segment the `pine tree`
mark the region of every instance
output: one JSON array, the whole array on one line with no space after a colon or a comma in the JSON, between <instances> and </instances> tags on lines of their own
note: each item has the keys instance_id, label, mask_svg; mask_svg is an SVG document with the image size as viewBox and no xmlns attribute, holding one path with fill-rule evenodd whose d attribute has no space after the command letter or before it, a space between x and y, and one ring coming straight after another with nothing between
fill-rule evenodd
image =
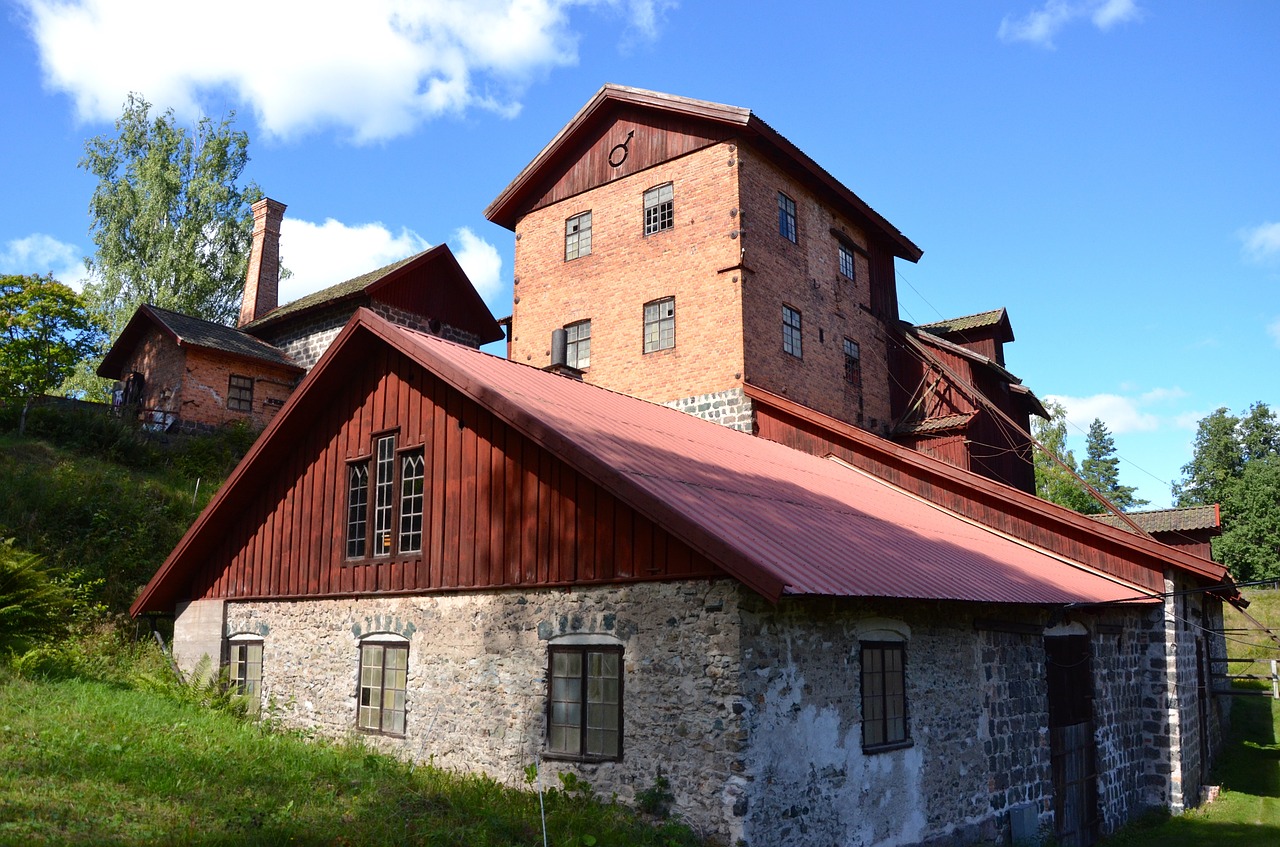
<instances>
[{"instance_id":1,"label":"pine tree","mask_svg":"<svg viewBox=\"0 0 1280 847\"><path fill-rule=\"evenodd\" d=\"M1101 419L1095 418L1090 425L1086 442L1086 459L1082 462L1081 475L1095 489L1124 512L1138 506L1146 505L1149 501L1135 497L1136 488L1119 484L1119 461L1115 454L1114 440L1108 428Z\"/></svg>"}]
</instances>

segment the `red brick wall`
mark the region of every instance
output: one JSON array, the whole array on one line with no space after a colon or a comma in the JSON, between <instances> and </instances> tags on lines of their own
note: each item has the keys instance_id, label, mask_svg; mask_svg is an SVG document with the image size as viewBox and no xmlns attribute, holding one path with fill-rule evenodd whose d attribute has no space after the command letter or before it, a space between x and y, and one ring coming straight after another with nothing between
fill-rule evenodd
<instances>
[{"instance_id":1,"label":"red brick wall","mask_svg":"<svg viewBox=\"0 0 1280 847\"><path fill-rule=\"evenodd\" d=\"M749 148L741 151L739 174L744 225L744 263L748 269L743 295L747 382L837 418L879 431L890 421L889 383L885 334L879 321L866 311L871 308L869 256L855 253L856 278L852 283L840 273L836 229L869 254L880 249L861 229L836 213L769 161ZM785 353L782 346L782 308L786 304L802 312L802 358ZM862 374L862 407L845 381L843 342L846 337L860 345ZM778 191L796 201L797 244L780 235L778 223Z\"/></svg>"},{"instance_id":2,"label":"red brick wall","mask_svg":"<svg viewBox=\"0 0 1280 847\"><path fill-rule=\"evenodd\" d=\"M151 327L133 352L123 369L125 376L134 371L142 373L145 379L143 395L140 406L144 409L177 413L181 400L186 360L186 351L158 329Z\"/></svg>"},{"instance_id":3,"label":"red brick wall","mask_svg":"<svg viewBox=\"0 0 1280 847\"><path fill-rule=\"evenodd\" d=\"M254 427L263 427L271 420L292 391L300 377L288 369L275 367L265 362L251 361L200 349L187 351L183 390L179 414L182 421L216 426L231 422L248 420ZM254 378L252 413L227 409L227 396L231 374Z\"/></svg>"},{"instance_id":4,"label":"red brick wall","mask_svg":"<svg viewBox=\"0 0 1280 847\"><path fill-rule=\"evenodd\" d=\"M140 407L146 413L157 411L175 415L177 425L217 426L233 421L248 420L256 427L262 428L272 419L299 379L295 372L263 362L251 361L203 349L180 347L168 336L153 327L135 349L124 370L141 372L145 378L144 392ZM230 377L232 373L254 378L253 411L248 413L228 409L226 403Z\"/></svg>"},{"instance_id":5,"label":"red brick wall","mask_svg":"<svg viewBox=\"0 0 1280 847\"><path fill-rule=\"evenodd\" d=\"M517 225L511 359L541 367L549 365L551 330L588 317L592 322L591 363L584 380L658 403L725 390L741 383L743 367L739 256L736 159L728 144L717 144L595 188L526 215ZM675 348L647 354L643 353L643 304L669 295L676 298ZM643 191L668 181L674 184L674 228L645 237L643 233ZM589 209L592 213L592 254L565 262L565 220Z\"/></svg>"}]
</instances>

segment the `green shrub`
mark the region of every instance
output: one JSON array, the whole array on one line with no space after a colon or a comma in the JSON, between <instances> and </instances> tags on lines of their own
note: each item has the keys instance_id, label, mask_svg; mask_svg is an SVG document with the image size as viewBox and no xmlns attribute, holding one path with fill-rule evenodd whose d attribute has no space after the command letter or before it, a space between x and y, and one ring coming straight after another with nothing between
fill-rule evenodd
<instances>
[{"instance_id":1,"label":"green shrub","mask_svg":"<svg viewBox=\"0 0 1280 847\"><path fill-rule=\"evenodd\" d=\"M14 547L12 538L0 542L0 644L4 644L15 653L64 634L68 629L75 598L67 588L50 577L41 566L41 559L37 555L21 551Z\"/></svg>"}]
</instances>

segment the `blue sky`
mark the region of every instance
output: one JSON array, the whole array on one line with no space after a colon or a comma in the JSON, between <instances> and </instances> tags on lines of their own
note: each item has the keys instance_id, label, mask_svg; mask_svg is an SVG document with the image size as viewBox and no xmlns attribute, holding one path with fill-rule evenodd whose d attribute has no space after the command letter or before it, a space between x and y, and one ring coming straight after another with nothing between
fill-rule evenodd
<instances>
[{"instance_id":1,"label":"blue sky","mask_svg":"<svg viewBox=\"0 0 1280 847\"><path fill-rule=\"evenodd\" d=\"M1168 485L1189 458L1196 421L1221 405L1238 412L1256 400L1280 405L1280 33L1280 5L1269 0L998 0L722 4L671 0L374 0L367 2L228 0L216 6L140 0L0 0L0 96L7 129L0 137L0 273L51 272L75 284L91 246L87 205L94 182L77 164L86 138L109 130L130 90L189 119L234 111L253 140L247 176L288 207L281 248L294 275L286 300L447 240L497 315L510 313L512 236L484 219L482 210L603 83L612 82L749 107L876 208L925 251L920 263L898 265L903 318L921 323L1006 306L1018 338L1007 350L1009 367L1041 396L1061 399L1077 428L1073 446L1082 458L1083 432L1097 415L1113 430L1123 480L1158 507L1169 505Z\"/></svg>"}]
</instances>

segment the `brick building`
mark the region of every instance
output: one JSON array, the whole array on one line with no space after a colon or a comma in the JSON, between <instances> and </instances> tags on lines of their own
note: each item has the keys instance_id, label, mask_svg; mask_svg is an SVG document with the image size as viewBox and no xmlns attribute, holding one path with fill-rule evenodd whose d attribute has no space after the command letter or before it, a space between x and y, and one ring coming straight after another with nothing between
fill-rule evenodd
<instances>
[{"instance_id":1,"label":"brick building","mask_svg":"<svg viewBox=\"0 0 1280 847\"><path fill-rule=\"evenodd\" d=\"M254 234L238 328L143 304L113 344L96 373L117 382L113 401L121 408L135 409L146 427L161 430L202 431L239 420L262 429L359 307L368 308L389 320L474 347L503 339L502 330L445 244L282 305L278 305L279 235L285 205L266 197L254 205Z\"/></svg>"},{"instance_id":2,"label":"brick building","mask_svg":"<svg viewBox=\"0 0 1280 847\"><path fill-rule=\"evenodd\" d=\"M1005 310L914 328L899 321L894 261L918 261L922 250L860 198L748 109L606 84L486 209L489 219L516 232L515 281L509 358L541 367L551 364L553 331L566 330L567 361L590 383L680 408L751 432L759 406L773 396L935 454L944 460L1028 491L1033 490L1026 433L1030 414L1044 414L1037 399L1004 367L1003 344L1014 338Z\"/></svg>"}]
</instances>

